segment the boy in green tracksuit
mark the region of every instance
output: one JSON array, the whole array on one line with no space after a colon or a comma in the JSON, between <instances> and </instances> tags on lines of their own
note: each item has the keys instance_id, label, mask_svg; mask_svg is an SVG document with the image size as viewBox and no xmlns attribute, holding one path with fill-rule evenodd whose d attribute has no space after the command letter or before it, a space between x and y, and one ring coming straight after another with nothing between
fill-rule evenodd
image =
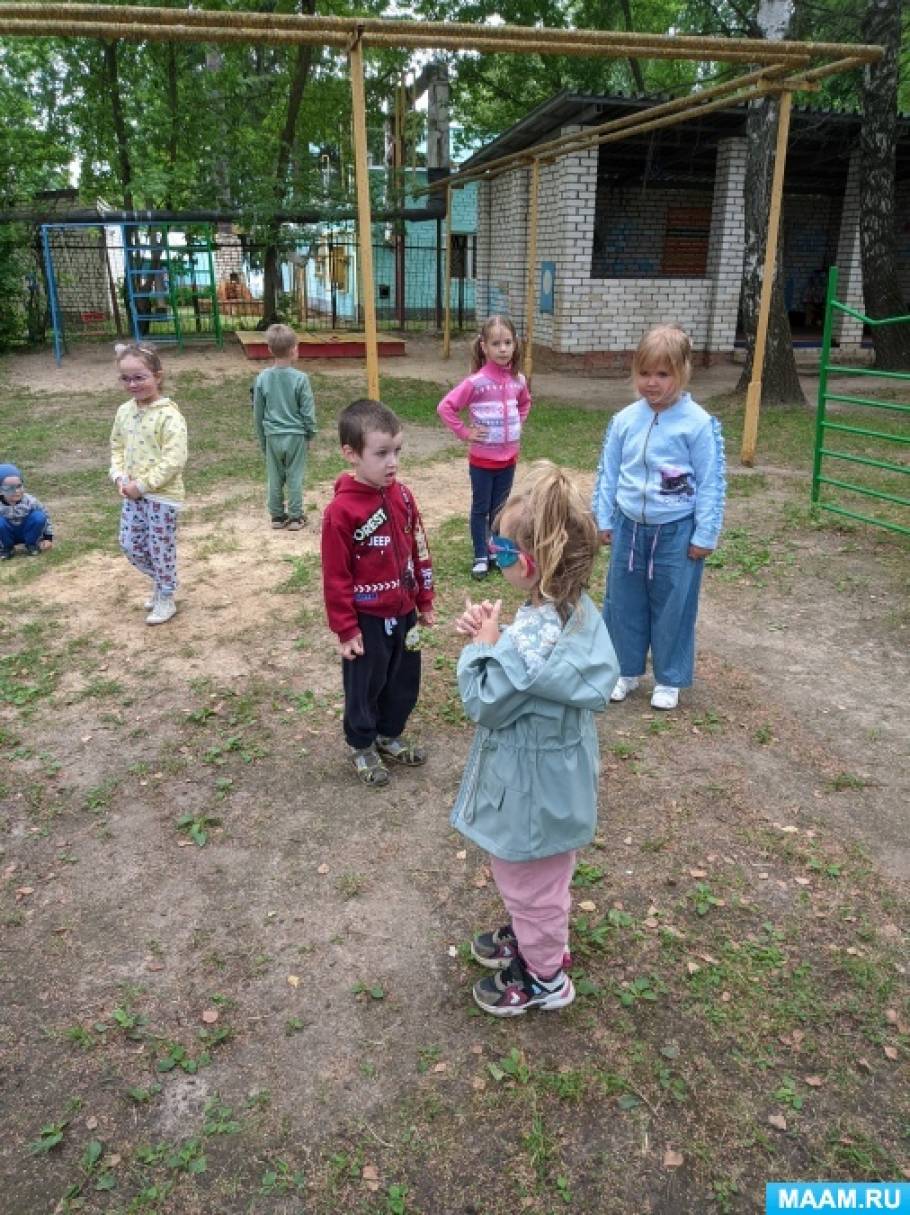
<instances>
[{"instance_id":1,"label":"boy in green tracksuit","mask_svg":"<svg viewBox=\"0 0 910 1215\"><path fill-rule=\"evenodd\" d=\"M266 339L275 363L257 376L253 391L253 411L255 432L267 462L267 504L273 528L297 530L304 526L303 490L308 444L317 431L314 399L308 376L292 367L297 347L297 335L288 325L274 324L266 331ZM287 493L287 509L285 509L285 486Z\"/></svg>"}]
</instances>

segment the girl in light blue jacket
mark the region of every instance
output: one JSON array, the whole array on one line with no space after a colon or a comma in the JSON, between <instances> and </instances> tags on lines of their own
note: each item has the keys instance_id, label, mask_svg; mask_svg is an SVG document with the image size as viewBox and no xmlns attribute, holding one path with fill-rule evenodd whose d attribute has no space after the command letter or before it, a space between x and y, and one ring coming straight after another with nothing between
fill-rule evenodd
<instances>
[{"instance_id":1,"label":"girl in light blue jacket","mask_svg":"<svg viewBox=\"0 0 910 1215\"><path fill-rule=\"evenodd\" d=\"M509 628L499 629L500 602L469 605L455 627L471 639L461 655L456 675L467 715L478 727L451 819L453 827L490 853L492 872L511 919L507 926L478 936L471 945L474 959L498 972L474 985L474 999L483 1010L498 1016L516 1016L535 1006L550 1011L571 1004L576 992L564 967L576 850L591 842L596 826L599 753L593 714L605 709L618 674L618 664L602 618L585 591L599 546L595 523L575 485L555 466L544 460L505 505L489 545L507 582L528 596Z\"/></svg>"},{"instance_id":2,"label":"girl in light blue jacket","mask_svg":"<svg viewBox=\"0 0 910 1215\"><path fill-rule=\"evenodd\" d=\"M638 687L650 649L655 681L651 705L660 710L676 709L680 689L693 683L695 627L704 559L715 549L722 523L725 498L725 462L723 438L719 422L694 401L686 390L691 373L691 342L677 325L658 325L642 338L633 360L633 379L641 398L615 415L607 430L596 478L593 507L602 543L612 545L603 615L619 658L621 674L611 698L619 702Z\"/></svg>"}]
</instances>

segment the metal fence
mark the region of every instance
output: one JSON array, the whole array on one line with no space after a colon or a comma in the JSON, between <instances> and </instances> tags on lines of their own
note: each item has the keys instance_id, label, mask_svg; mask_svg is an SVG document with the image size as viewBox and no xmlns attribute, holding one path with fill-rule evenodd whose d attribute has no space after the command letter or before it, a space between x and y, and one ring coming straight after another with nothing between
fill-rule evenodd
<instances>
[{"instance_id":1,"label":"metal fence","mask_svg":"<svg viewBox=\"0 0 910 1215\"><path fill-rule=\"evenodd\" d=\"M364 319L360 295L359 250L355 239L325 236L313 241L305 253L291 253L283 265L282 272L286 309L304 329L363 329ZM445 246L392 240L373 243L374 289L377 327L396 330L442 328L445 305ZM473 235L454 245L450 304L453 327L460 329L473 325L475 314Z\"/></svg>"},{"instance_id":2,"label":"metal fence","mask_svg":"<svg viewBox=\"0 0 910 1215\"><path fill-rule=\"evenodd\" d=\"M844 505L843 498L822 500L822 486L905 509L910 507L910 499L894 491L910 473L910 464L880 458L872 453L882 445L897 445L898 451L905 450L910 438L907 428L888 430L851 425L828 415L828 402L835 402L885 411L900 420L910 414L910 403L871 398L828 391L828 377L830 372L895 381L905 386L910 380L910 373L838 365L830 362L834 316L841 312L871 327L910 322L910 315L876 319L865 316L837 299L838 272L836 267L830 267L820 368L811 497L813 504L822 510L910 536L910 527L894 519L867 514ZM871 470L871 481L853 482L827 474L825 460L839 461ZM844 436L832 440L846 445L838 448L831 447L832 436Z\"/></svg>"},{"instance_id":3,"label":"metal fence","mask_svg":"<svg viewBox=\"0 0 910 1215\"><path fill-rule=\"evenodd\" d=\"M222 330L255 329L262 326L265 248L230 234L165 223L147 224L60 223L41 226L41 273L35 280L45 288L47 309L57 360L67 345L81 341L129 335L162 342L221 339ZM365 324L360 286L359 247L352 233L311 236L279 250L280 315L303 331L363 330ZM445 309L445 238L428 243L392 236L373 244L374 286L377 325L382 330L419 331L442 328ZM451 324L456 331L475 325L475 236L457 233L452 237Z\"/></svg>"}]
</instances>

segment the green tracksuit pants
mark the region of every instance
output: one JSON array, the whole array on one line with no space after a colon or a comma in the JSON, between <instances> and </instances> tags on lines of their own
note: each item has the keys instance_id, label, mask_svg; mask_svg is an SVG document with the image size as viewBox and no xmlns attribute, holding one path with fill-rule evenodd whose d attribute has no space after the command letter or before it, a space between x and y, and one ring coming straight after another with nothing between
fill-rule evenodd
<instances>
[{"instance_id":1,"label":"green tracksuit pants","mask_svg":"<svg viewBox=\"0 0 910 1215\"><path fill-rule=\"evenodd\" d=\"M272 519L287 515L293 519L303 519L303 489L307 458L308 442L303 434L295 433L267 434L265 452L267 471L267 508ZM285 488L287 495L287 510L285 510Z\"/></svg>"}]
</instances>

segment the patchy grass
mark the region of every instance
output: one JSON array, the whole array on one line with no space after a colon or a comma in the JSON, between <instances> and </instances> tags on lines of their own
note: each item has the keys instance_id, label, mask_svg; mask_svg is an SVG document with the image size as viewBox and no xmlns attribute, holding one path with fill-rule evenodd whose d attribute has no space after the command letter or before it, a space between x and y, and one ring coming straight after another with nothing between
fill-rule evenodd
<instances>
[{"instance_id":1,"label":"patchy grass","mask_svg":"<svg viewBox=\"0 0 910 1215\"><path fill-rule=\"evenodd\" d=\"M40 494L41 466L56 450L42 430L59 417L69 443L97 452L99 474L62 473L69 536L46 562L12 563L16 610L3 616L0 664L0 921L5 929L0 1053L16 1060L0 1168L10 1215L192 1215L480 1212L484 1213L756 1211L769 1177L899 1178L908 1167L906 1066L909 1047L903 893L827 817L842 812L873 823L888 766L842 754L797 713L750 683L749 669L705 656L697 690L674 715L656 716L634 696L602 721L603 813L598 838L580 857L572 888L572 971L579 999L563 1013L499 1021L474 1008L469 987L481 974L466 946L473 932L502 922L486 859L447 831L446 817L469 738L453 679L460 643L445 626L469 593L502 596L507 618L519 600L501 578L475 587L464 513L433 530L441 625L424 638L424 690L413 724L433 750L427 770L395 773L390 791L368 795L355 784L339 741L340 681L319 616L319 562L310 552L270 558L281 594L258 595L208 675L188 675L174 641L138 633L135 649L109 649L101 611L96 634L83 636L28 589L49 568L75 580L86 552L115 549L115 502L99 511L110 409L86 398L64 418L55 402L31 395L22 452ZM743 614L765 608L776 641L806 580L864 608L871 583L857 564L862 539L812 520L800 478L767 472L735 476L729 528L707 577L709 594ZM217 492L227 476L241 506L262 490L244 376L220 385L179 378L174 388L198 439L190 493ZM525 449L590 471L603 434L603 414L540 401ZM351 395L343 381L316 382L323 429L311 456L310 483L339 469L330 419ZM803 473L812 423L793 411L768 428L769 460ZM879 540L876 593L895 594L894 615L862 619L881 645L900 616L900 543ZM397 380L391 402L411 426L435 427L436 387ZM236 524L223 501L200 509L200 557L223 551ZM733 451L740 407L722 403ZM810 622L825 606L802 600ZM800 635L784 654L801 661Z\"/></svg>"}]
</instances>

